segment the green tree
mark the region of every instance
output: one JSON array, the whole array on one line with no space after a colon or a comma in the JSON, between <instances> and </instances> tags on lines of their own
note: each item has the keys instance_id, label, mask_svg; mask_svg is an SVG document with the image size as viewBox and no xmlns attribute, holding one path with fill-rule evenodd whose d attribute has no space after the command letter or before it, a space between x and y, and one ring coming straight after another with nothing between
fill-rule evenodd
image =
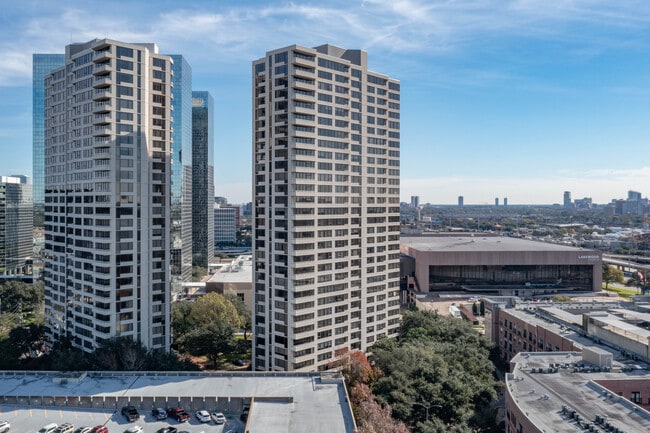
<instances>
[{"instance_id":1,"label":"green tree","mask_svg":"<svg viewBox=\"0 0 650 433\"><path fill-rule=\"evenodd\" d=\"M195 327L201 327L210 325L216 323L225 323L238 330L242 325L240 317L235 306L222 295L217 293L211 292L196 299L191 308L188 319Z\"/></svg>"},{"instance_id":2,"label":"green tree","mask_svg":"<svg viewBox=\"0 0 650 433\"><path fill-rule=\"evenodd\" d=\"M241 329L244 331L244 340L248 340L248 332L250 332L252 328L252 315L250 307L237 295L226 295L226 299L233 304L236 309L239 316Z\"/></svg>"},{"instance_id":3,"label":"green tree","mask_svg":"<svg viewBox=\"0 0 650 433\"><path fill-rule=\"evenodd\" d=\"M192 281L194 282L198 282L202 281L205 276L207 275L207 271L205 268L198 266L193 266L192 269Z\"/></svg>"},{"instance_id":4,"label":"green tree","mask_svg":"<svg viewBox=\"0 0 650 433\"><path fill-rule=\"evenodd\" d=\"M173 340L175 341L183 335L194 329L195 325L189 318L193 304L188 302L177 302L172 304L171 314L172 324L171 322Z\"/></svg>"},{"instance_id":5,"label":"green tree","mask_svg":"<svg viewBox=\"0 0 650 433\"><path fill-rule=\"evenodd\" d=\"M608 289L608 284L612 282L621 284L625 281L623 272L619 269L610 265L603 263L602 268L603 268L602 277L603 280L606 284L605 288Z\"/></svg>"},{"instance_id":6,"label":"green tree","mask_svg":"<svg viewBox=\"0 0 650 433\"><path fill-rule=\"evenodd\" d=\"M459 432L486 432L497 427L492 424L484 424L496 398L499 385L493 375L495 367L490 358L493 354L493 345L475 331L465 322L427 312L413 311L404 315L399 341L389 339L381 340L373 346L373 360L384 375L372 386L375 396L380 404L389 404L396 419L403 421L417 433L454 431Z\"/></svg>"},{"instance_id":7,"label":"green tree","mask_svg":"<svg viewBox=\"0 0 650 433\"><path fill-rule=\"evenodd\" d=\"M198 356L206 356L212 365L217 368L220 366L220 355L231 352L236 346L236 341L234 338L234 329L231 324L224 322L214 322L194 330L182 336L179 342L191 355Z\"/></svg>"},{"instance_id":8,"label":"green tree","mask_svg":"<svg viewBox=\"0 0 650 433\"><path fill-rule=\"evenodd\" d=\"M8 312L31 311L41 306L44 299L44 293L42 283L38 283L33 285L16 280L9 280L0 284L0 292L1 308L0 313Z\"/></svg>"}]
</instances>

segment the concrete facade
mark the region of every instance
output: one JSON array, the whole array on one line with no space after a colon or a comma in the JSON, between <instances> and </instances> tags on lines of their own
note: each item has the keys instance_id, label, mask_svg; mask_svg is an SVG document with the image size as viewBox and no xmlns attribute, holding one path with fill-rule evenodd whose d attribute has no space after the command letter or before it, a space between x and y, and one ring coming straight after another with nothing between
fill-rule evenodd
<instances>
[{"instance_id":1,"label":"concrete facade","mask_svg":"<svg viewBox=\"0 0 650 433\"><path fill-rule=\"evenodd\" d=\"M27 270L27 260L33 255L33 216L32 185L28 183L28 178L24 176L0 176L0 275L18 275L25 274Z\"/></svg>"},{"instance_id":2,"label":"concrete facade","mask_svg":"<svg viewBox=\"0 0 650 433\"><path fill-rule=\"evenodd\" d=\"M600 291L602 283L601 252L512 238L479 234L447 234L427 236L402 236L400 243L401 252L410 260L414 260L414 274L419 292L456 290L461 289L503 295L528 296L538 294L577 291Z\"/></svg>"},{"instance_id":3,"label":"concrete facade","mask_svg":"<svg viewBox=\"0 0 650 433\"><path fill-rule=\"evenodd\" d=\"M397 335L399 326L400 120L400 85L398 80L367 70L367 52L324 45L313 48L295 45L267 52L265 57L253 62L253 160L254 218L253 249L254 253L253 358L254 369L305 371L328 368L340 351L359 349L367 352L378 338Z\"/></svg>"},{"instance_id":4,"label":"concrete facade","mask_svg":"<svg viewBox=\"0 0 650 433\"><path fill-rule=\"evenodd\" d=\"M170 227L172 58L158 54L155 44L130 44L107 39L96 39L86 43L67 45L64 67L53 70L46 78L45 87L46 126L45 133L45 302L46 334L50 343L70 336L74 345L91 352L103 341L116 335L129 336L152 349L170 350Z\"/></svg>"}]
</instances>

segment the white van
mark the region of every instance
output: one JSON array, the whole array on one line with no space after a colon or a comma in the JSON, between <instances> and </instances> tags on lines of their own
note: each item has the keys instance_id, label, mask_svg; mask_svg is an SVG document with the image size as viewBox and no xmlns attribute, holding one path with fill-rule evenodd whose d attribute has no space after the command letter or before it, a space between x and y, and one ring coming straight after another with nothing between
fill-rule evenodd
<instances>
[{"instance_id":1,"label":"white van","mask_svg":"<svg viewBox=\"0 0 650 433\"><path fill-rule=\"evenodd\" d=\"M39 433L54 433L54 432L58 427L59 426L55 423L51 423L51 424L46 425L39 430Z\"/></svg>"}]
</instances>

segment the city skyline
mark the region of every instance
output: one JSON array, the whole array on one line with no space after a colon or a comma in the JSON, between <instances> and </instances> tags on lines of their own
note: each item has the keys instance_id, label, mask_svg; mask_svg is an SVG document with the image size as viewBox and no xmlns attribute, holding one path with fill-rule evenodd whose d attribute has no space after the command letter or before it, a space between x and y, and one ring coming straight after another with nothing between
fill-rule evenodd
<instances>
[{"instance_id":1,"label":"city skyline","mask_svg":"<svg viewBox=\"0 0 650 433\"><path fill-rule=\"evenodd\" d=\"M155 13L143 2L133 4L122 2L98 15L84 3L76 1L63 5L27 1L6 6L1 51L5 60L0 67L0 148L5 156L0 164L1 172L32 174L32 53L60 53L65 44L106 37L121 40L156 41L162 54L181 53L193 67L193 86L211 92L215 99L215 194L227 197L232 204L251 201L250 62L268 49L295 43L311 47L327 43L372 51L369 69L400 77L402 85L402 132L401 201L408 202L411 195L419 195L422 203L455 204L460 194L468 204L493 203L495 197L508 197L510 205L561 203L563 191L571 191L574 198L592 197L594 203L606 203L634 189L647 196L644 186L650 184L650 165L637 155L645 155L644 141L650 131L650 104L644 103L650 86L650 74L645 73L650 59L650 5L628 1L613 6L605 2L572 1L550 7L541 2L463 2L389 1L368 0L349 4L342 2L218 2L160 2ZM293 26L277 25L288 20Z\"/></svg>"}]
</instances>

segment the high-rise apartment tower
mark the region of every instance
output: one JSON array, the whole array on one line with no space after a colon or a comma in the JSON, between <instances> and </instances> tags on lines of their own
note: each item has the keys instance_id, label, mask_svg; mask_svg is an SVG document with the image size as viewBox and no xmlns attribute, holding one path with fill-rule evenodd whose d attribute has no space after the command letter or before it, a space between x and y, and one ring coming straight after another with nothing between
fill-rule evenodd
<instances>
[{"instance_id":1,"label":"high-rise apartment tower","mask_svg":"<svg viewBox=\"0 0 650 433\"><path fill-rule=\"evenodd\" d=\"M367 53L361 50L349 50L329 45L310 48L295 45L268 52L265 57L253 62L253 124L254 252L253 361L255 370L312 370L329 368L347 350L367 351L380 337L396 335L399 327L400 117L400 85L398 81L367 70Z\"/></svg>"},{"instance_id":2,"label":"high-rise apartment tower","mask_svg":"<svg viewBox=\"0 0 650 433\"><path fill-rule=\"evenodd\" d=\"M213 99L209 92L203 91L193 91L192 96L192 167L193 171L192 178L193 185L192 192L193 196L192 203L192 240L193 262L207 269L214 256L214 179L213 146L214 140L213 113Z\"/></svg>"},{"instance_id":3,"label":"high-rise apartment tower","mask_svg":"<svg viewBox=\"0 0 650 433\"><path fill-rule=\"evenodd\" d=\"M116 335L129 336L152 349L170 350L170 227L172 58L158 54L155 44L131 44L103 39L66 46L65 66L54 70L47 76L45 86L45 300L46 334L50 342L69 336L75 346L90 351L107 339Z\"/></svg>"},{"instance_id":4,"label":"high-rise apartment tower","mask_svg":"<svg viewBox=\"0 0 650 433\"><path fill-rule=\"evenodd\" d=\"M32 256L33 250L33 213L32 186L28 181L27 176L0 176L0 275L16 275L25 273L26 259Z\"/></svg>"}]
</instances>

